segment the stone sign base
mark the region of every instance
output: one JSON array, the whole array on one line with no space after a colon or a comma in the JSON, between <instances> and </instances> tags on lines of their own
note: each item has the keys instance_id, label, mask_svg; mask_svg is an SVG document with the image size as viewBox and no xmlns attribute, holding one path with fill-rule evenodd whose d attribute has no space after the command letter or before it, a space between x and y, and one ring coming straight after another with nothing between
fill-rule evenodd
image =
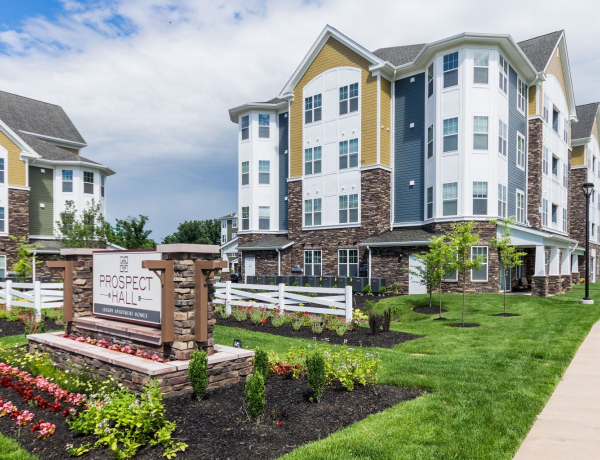
<instances>
[{"instance_id":1,"label":"stone sign base","mask_svg":"<svg viewBox=\"0 0 600 460\"><path fill-rule=\"evenodd\" d=\"M112 376L133 392L139 394L151 378L156 380L163 395L167 398L193 392L188 376L189 360L185 360L161 363L88 344L74 341L63 337L63 332L28 335L30 352L37 351L47 353L54 365L64 370L71 369L84 369L101 378ZM215 344L213 354L208 357L208 372L209 390L215 389L242 381L252 372L254 352Z\"/></svg>"}]
</instances>

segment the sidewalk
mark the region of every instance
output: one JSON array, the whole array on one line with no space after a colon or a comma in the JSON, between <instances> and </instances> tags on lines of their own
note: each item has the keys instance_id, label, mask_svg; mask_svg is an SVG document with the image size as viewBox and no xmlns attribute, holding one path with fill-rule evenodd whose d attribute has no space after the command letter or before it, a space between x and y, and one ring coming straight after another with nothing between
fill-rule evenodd
<instances>
[{"instance_id":1,"label":"sidewalk","mask_svg":"<svg viewBox=\"0 0 600 460\"><path fill-rule=\"evenodd\" d=\"M600 321L593 327L577 352L562 379L515 456L513 460L529 460L536 459L553 460L572 459L583 460L600 459Z\"/></svg>"}]
</instances>

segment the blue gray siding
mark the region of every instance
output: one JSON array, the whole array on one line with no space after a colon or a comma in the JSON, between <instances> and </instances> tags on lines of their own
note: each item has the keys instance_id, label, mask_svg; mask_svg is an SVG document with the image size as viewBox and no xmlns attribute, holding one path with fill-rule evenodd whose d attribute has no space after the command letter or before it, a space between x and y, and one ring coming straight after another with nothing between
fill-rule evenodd
<instances>
[{"instance_id":1,"label":"blue gray siding","mask_svg":"<svg viewBox=\"0 0 600 460\"><path fill-rule=\"evenodd\" d=\"M526 172L517 167L517 132L519 132L524 136L527 144L527 123L526 116L519 112L517 105L517 75L512 66L509 70L509 98L508 143L508 182L507 186L508 216L516 216L516 190L519 189L525 193L525 210L527 208ZM527 152L527 146L525 151Z\"/></svg>"},{"instance_id":2,"label":"blue gray siding","mask_svg":"<svg viewBox=\"0 0 600 460\"><path fill-rule=\"evenodd\" d=\"M288 155L286 152L288 149L288 114L279 114L279 197L279 230L288 230L288 202L286 198L288 194L287 174L288 168Z\"/></svg>"},{"instance_id":3,"label":"blue gray siding","mask_svg":"<svg viewBox=\"0 0 600 460\"><path fill-rule=\"evenodd\" d=\"M425 100L425 73L402 79L395 82L394 94L395 106L394 173L394 223L424 221L424 178ZM414 181L415 186L410 186L410 181ZM414 122L414 128L409 127ZM414 82L410 82L411 78L414 78Z\"/></svg>"}]
</instances>

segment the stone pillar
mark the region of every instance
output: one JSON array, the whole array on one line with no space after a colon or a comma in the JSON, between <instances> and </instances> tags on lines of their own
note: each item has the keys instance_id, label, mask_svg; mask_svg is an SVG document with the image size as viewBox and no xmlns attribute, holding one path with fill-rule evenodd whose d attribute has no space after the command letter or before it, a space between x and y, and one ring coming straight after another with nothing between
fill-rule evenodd
<instances>
[{"instance_id":1,"label":"stone pillar","mask_svg":"<svg viewBox=\"0 0 600 460\"><path fill-rule=\"evenodd\" d=\"M561 265L562 287L562 292L571 292L572 288L571 265L571 257L570 253L568 249L561 249Z\"/></svg>"},{"instance_id":2,"label":"stone pillar","mask_svg":"<svg viewBox=\"0 0 600 460\"><path fill-rule=\"evenodd\" d=\"M95 249L83 248L75 248L71 249L65 249L61 250L61 255L65 256L67 261L73 262L73 318L92 316L93 312L93 301L92 297L93 293L92 266L92 256Z\"/></svg>"}]
</instances>

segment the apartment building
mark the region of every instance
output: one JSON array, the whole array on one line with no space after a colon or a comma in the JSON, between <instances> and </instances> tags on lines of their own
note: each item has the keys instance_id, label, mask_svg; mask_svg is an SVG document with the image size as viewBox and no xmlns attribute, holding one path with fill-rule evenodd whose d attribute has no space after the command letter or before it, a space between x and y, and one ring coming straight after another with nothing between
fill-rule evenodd
<instances>
[{"instance_id":1,"label":"apartment building","mask_svg":"<svg viewBox=\"0 0 600 460\"><path fill-rule=\"evenodd\" d=\"M238 213L234 212L224 216L219 219L221 222L221 242L220 249L222 260L227 261L228 263L228 269L224 270L225 271L237 272L238 259L237 246L238 218Z\"/></svg>"},{"instance_id":2,"label":"apartment building","mask_svg":"<svg viewBox=\"0 0 600 460\"><path fill-rule=\"evenodd\" d=\"M16 245L8 236L26 237L28 241L43 247L37 251L39 261L59 254L61 245L54 230L67 201L73 201L77 210L83 210L92 200L100 204L102 215L106 214L107 178L115 173L110 168L80 155L80 151L88 145L62 108L56 105L0 91L0 278L6 277L11 268L16 252ZM44 266L39 266L38 274L45 273Z\"/></svg>"},{"instance_id":3,"label":"apartment building","mask_svg":"<svg viewBox=\"0 0 600 460\"><path fill-rule=\"evenodd\" d=\"M573 279L578 279L582 248L569 232L571 153L571 126L577 119L564 31L556 32L519 43L509 35L465 33L430 43L368 50L328 25L277 97L265 102L249 103L230 109L230 119L238 125L239 165L239 216L238 246L241 276L302 274L320 276L383 278L388 286L396 283L402 292L419 293L425 288L405 270L419 261L413 255L427 249L429 238L448 229L453 221L475 220L482 239L472 254L485 256L485 266L467 275L470 292L499 292L524 282L542 296L569 290ZM503 279L497 253L490 246L490 239L499 232L489 219L514 217L513 243L527 252L523 266ZM448 291L456 290L459 273L449 273L444 288Z\"/></svg>"}]
</instances>

